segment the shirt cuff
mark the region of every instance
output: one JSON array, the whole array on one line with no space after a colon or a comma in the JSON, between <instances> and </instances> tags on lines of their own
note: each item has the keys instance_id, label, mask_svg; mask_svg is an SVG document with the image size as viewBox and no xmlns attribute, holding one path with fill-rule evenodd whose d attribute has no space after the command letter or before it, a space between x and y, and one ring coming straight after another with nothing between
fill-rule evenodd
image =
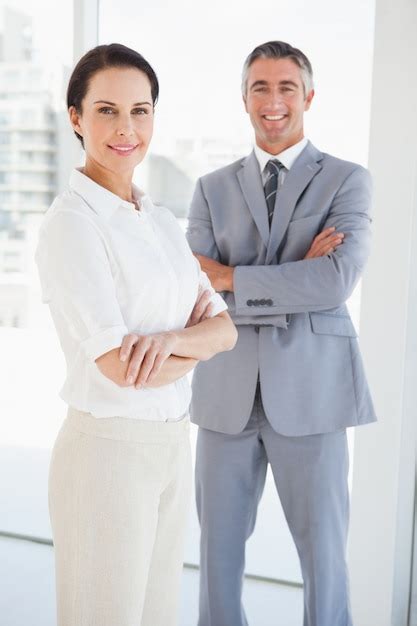
<instances>
[{"instance_id":1,"label":"shirt cuff","mask_svg":"<svg viewBox=\"0 0 417 626\"><path fill-rule=\"evenodd\" d=\"M81 344L81 348L87 356L90 359L94 360L113 349L121 346L124 336L128 334L128 330L126 326L115 326L106 329L85 340Z\"/></svg>"}]
</instances>

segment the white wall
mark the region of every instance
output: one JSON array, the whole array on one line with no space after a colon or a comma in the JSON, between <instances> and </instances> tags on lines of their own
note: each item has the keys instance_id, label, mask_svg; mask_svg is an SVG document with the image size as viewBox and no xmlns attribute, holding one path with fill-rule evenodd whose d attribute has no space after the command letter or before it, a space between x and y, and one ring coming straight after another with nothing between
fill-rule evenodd
<instances>
[{"instance_id":1,"label":"white wall","mask_svg":"<svg viewBox=\"0 0 417 626\"><path fill-rule=\"evenodd\" d=\"M361 320L361 343L379 418L379 424L357 430L355 445L350 556L353 607L356 626L404 626L408 623L415 481L415 452L417 413L417 239L416 224L417 202L416 193L417 171L417 87L416 74L417 52L417 4L408 0L377 0L369 164L375 183L375 212L373 253L363 282Z\"/></svg>"}]
</instances>

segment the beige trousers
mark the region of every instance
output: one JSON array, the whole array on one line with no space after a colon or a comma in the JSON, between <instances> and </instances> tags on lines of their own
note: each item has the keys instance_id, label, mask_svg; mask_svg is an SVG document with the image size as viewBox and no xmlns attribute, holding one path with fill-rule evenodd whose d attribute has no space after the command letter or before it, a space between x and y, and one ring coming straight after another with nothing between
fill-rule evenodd
<instances>
[{"instance_id":1,"label":"beige trousers","mask_svg":"<svg viewBox=\"0 0 417 626\"><path fill-rule=\"evenodd\" d=\"M122 418L97 419L90 415L70 409L53 449L49 480L49 504L55 552L58 626L173 626L177 624L179 591L183 560L183 541L187 522L191 477L191 463L188 418L175 422L155 422Z\"/></svg>"}]
</instances>

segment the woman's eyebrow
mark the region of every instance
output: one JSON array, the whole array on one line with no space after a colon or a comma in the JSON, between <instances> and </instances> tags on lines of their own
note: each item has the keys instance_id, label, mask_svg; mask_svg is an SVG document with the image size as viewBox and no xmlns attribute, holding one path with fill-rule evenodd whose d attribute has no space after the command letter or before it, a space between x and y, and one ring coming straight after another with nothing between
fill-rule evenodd
<instances>
[{"instance_id":1,"label":"woman's eyebrow","mask_svg":"<svg viewBox=\"0 0 417 626\"><path fill-rule=\"evenodd\" d=\"M113 106L117 106L117 104L109 101L103 100L97 100L99 101L95 101L94 104L100 103L107 104ZM139 106L147 104L147 105L151 106L153 105L149 102L146 101L142 102L135 103L131 106Z\"/></svg>"}]
</instances>

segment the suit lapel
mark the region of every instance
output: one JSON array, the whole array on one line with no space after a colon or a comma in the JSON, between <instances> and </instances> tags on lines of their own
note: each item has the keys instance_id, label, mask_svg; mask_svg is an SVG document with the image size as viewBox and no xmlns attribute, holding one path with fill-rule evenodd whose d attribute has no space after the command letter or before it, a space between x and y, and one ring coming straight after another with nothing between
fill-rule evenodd
<instances>
[{"instance_id":1,"label":"suit lapel","mask_svg":"<svg viewBox=\"0 0 417 626\"><path fill-rule=\"evenodd\" d=\"M258 161L253 151L245 160L242 168L236 173L245 199L258 229L266 249L270 236L269 229L267 208Z\"/></svg>"},{"instance_id":2,"label":"suit lapel","mask_svg":"<svg viewBox=\"0 0 417 626\"><path fill-rule=\"evenodd\" d=\"M297 202L303 192L312 179L321 169L321 164L322 154L309 142L286 175L284 183L279 191L277 195L267 251L266 264L270 264L286 232Z\"/></svg>"}]
</instances>

